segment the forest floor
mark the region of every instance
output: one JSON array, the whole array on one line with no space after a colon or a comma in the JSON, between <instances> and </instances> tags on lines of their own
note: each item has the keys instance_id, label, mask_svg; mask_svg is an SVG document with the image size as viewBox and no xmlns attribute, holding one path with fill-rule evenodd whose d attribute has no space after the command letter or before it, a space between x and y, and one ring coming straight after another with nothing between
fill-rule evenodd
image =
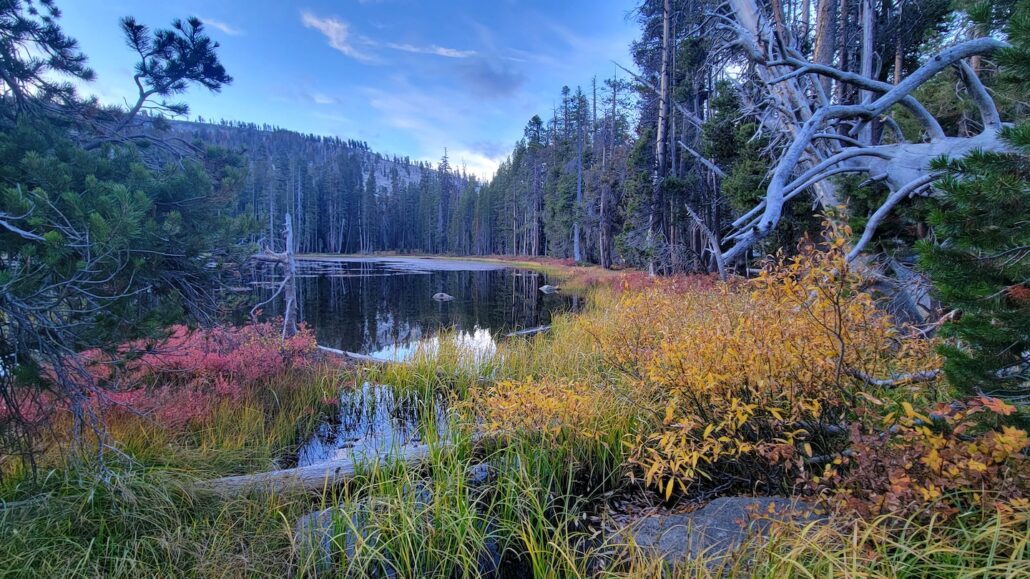
<instances>
[{"instance_id":1,"label":"forest floor","mask_svg":"<svg viewBox=\"0 0 1030 579\"><path fill-rule=\"evenodd\" d=\"M502 341L494 358L476 364L451 340L402 364L354 366L319 353L309 332L283 345L273 325L177 336L180 356L148 356L137 369L150 387L128 400L146 410L142 414L119 406L100 407L107 429L105 464L98 469L95 443L68 447L72 424L58 420L33 474L22 461L4 461L0 497L0 576L173 576L620 577L1025 576L1030 573L1030 507L1026 489L1025 432L1008 425L1012 408L991 399L955 403L955 392L943 381L875 388L840 371L841 365L867 376L896 376L939 364L931 344L907 341L862 292L847 291L839 254L780 264L757 280L723 284L709 276L651 279L638 272L606 272L551 260L473 260L543 268L590 285L586 309L556 317L550 332ZM294 466L301 447L319 428L340 428L376 411L406 422L426 450L422 461L368 460L344 483L319 488L212 492L204 481ZM386 410L368 402L369 388L389 392Z\"/></svg>"}]
</instances>

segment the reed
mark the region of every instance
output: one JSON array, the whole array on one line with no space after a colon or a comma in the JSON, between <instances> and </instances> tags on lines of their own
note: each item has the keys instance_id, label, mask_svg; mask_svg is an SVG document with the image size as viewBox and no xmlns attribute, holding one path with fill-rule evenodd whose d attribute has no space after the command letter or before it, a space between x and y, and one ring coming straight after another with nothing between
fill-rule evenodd
<instances>
[{"instance_id":1,"label":"reed","mask_svg":"<svg viewBox=\"0 0 1030 579\"><path fill-rule=\"evenodd\" d=\"M1017 500L947 518L919 515L863 518L838 514L821 523L782 523L766 538L753 538L736 549L714 552L671 566L619 536L599 534L594 518L604 497L632 485L632 445L641 435L668 425L669 395L613 361L599 344L619 345L628 324L615 313L630 289L597 285L584 312L556 317L549 334L501 341L493 357L481 358L450 333L416 353L411 363L352 369L318 366L298 366L248 385L241 396L213 407L206 419L175 427L124 412L111 415L107 425L114 449L103 472L89 458L94 449L47 454L40 476L34 481L19 463L7 463L0 489L0 520L0 576L315 576L363 577L389 571L400 577L479 577L501 568L510 576L541 577L1005 577L1030 575L1030 506ZM320 493L262 494L216 497L196 490L196 480L281 466L327 415L335 412L338 392L367 384L392 390L391 403L416 410L420 437L429 447L428 458L420 465L368 462L347 485ZM304 546L294 524L306 514L328 509L328 554ZM683 328L674 315L700 315L689 305L706 297L673 295L668 311L638 325Z\"/></svg>"}]
</instances>

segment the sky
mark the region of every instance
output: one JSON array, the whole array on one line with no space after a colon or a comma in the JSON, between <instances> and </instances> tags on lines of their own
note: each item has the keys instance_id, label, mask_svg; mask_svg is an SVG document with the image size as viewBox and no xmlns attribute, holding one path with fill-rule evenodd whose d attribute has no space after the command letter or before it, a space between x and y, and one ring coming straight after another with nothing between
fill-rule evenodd
<instances>
[{"instance_id":1,"label":"sky","mask_svg":"<svg viewBox=\"0 0 1030 579\"><path fill-rule=\"evenodd\" d=\"M182 99L190 106L190 117L266 123L301 132L364 140L375 151L437 162L447 149L451 164L488 179L522 133L526 121L536 113L547 119L564 85L582 85L588 93L592 77L606 78L616 73L613 61L630 66L629 45L639 32L630 13L636 0L462 0L458 1L380 0L58 0L65 32L77 39L98 76L85 90L108 103L124 103L136 98L132 78L133 57L118 28L118 19L129 14L152 28L168 27L173 19L196 16L205 22L208 34L220 43L219 55L234 82L216 95L194 86Z\"/></svg>"}]
</instances>

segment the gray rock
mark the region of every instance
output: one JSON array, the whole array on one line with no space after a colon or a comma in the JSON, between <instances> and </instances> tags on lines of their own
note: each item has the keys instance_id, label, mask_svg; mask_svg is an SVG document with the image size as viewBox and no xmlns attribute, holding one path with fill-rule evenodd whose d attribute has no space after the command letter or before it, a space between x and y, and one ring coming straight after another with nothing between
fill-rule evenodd
<instances>
[{"instance_id":1,"label":"gray rock","mask_svg":"<svg viewBox=\"0 0 1030 579\"><path fill-rule=\"evenodd\" d=\"M455 297L443 292L433 294L432 299L439 301L450 301L455 299Z\"/></svg>"},{"instance_id":2,"label":"gray rock","mask_svg":"<svg viewBox=\"0 0 1030 579\"><path fill-rule=\"evenodd\" d=\"M469 484L478 486L486 484L491 478L491 473L489 465L486 463L479 463L474 465L470 465L467 470L467 477Z\"/></svg>"},{"instance_id":3,"label":"gray rock","mask_svg":"<svg viewBox=\"0 0 1030 579\"><path fill-rule=\"evenodd\" d=\"M649 515L635 522L629 530L635 543L642 548L651 551L672 563L694 558L704 553L710 556L727 552L738 546L749 536L767 533L771 524L777 521L796 520L812 520L817 518L810 506L805 503L779 497L723 497L714 500L702 508L689 513Z\"/></svg>"},{"instance_id":4,"label":"gray rock","mask_svg":"<svg viewBox=\"0 0 1030 579\"><path fill-rule=\"evenodd\" d=\"M299 560L312 566L312 571L316 574L328 573L333 567L334 540L343 539L344 549L348 556L353 554L356 538L347 537L351 534L345 531L342 537L337 537L337 528L345 526L346 512L340 506L305 514L295 523L293 536L294 546L299 556ZM356 512L351 520L359 529L367 518L367 514L360 516Z\"/></svg>"},{"instance_id":5,"label":"gray rock","mask_svg":"<svg viewBox=\"0 0 1030 579\"><path fill-rule=\"evenodd\" d=\"M375 507L375 500L366 498L358 501L350 508L334 507L304 515L294 525L294 547L308 572L318 576L350 576L394 578L398 576L396 571L387 561L371 569L348 569L343 574L335 565L347 566L346 562L354 557L359 541L374 549L382 538L375 526L369 524L370 513ZM496 572L500 565L501 551L495 538L491 536L479 557L480 571L488 574ZM424 516L431 517L433 497L430 487L421 484L414 487L414 510ZM489 474L489 468L485 463L469 468L469 477L485 481Z\"/></svg>"},{"instance_id":6,"label":"gray rock","mask_svg":"<svg viewBox=\"0 0 1030 579\"><path fill-rule=\"evenodd\" d=\"M297 521L294 527L294 546L308 573L314 576L330 576L351 575L333 567L337 564L343 565L354 556L359 540L373 546L381 540L377 532L368 525L369 513L368 503L363 501L355 504L353 509L348 510L341 507L334 507L306 514ZM378 568L361 571L361 576L388 577L396 577L396 572L391 568Z\"/></svg>"},{"instance_id":7,"label":"gray rock","mask_svg":"<svg viewBox=\"0 0 1030 579\"><path fill-rule=\"evenodd\" d=\"M551 294L560 291L561 287L551 285L547 284L549 285L544 285L539 288L539 292L540 291L546 294Z\"/></svg>"}]
</instances>

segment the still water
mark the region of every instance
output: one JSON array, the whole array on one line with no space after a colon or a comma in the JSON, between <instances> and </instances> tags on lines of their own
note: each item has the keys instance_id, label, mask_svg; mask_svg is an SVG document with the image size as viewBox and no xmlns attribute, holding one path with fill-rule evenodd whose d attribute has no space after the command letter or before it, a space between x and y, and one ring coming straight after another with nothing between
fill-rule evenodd
<instances>
[{"instance_id":1,"label":"still water","mask_svg":"<svg viewBox=\"0 0 1030 579\"><path fill-rule=\"evenodd\" d=\"M403 258L321 258L298 260L298 289L299 319L312 327L320 345L369 355L383 359L401 360L412 354L418 346L445 329L453 329L458 339L473 350L488 353L492 351L499 336L516 330L549 324L553 313L578 309L581 301L578 296L564 292L546 294L539 289L555 282L542 273L492 263L443 259ZM282 305L280 298L265 308L267 314L279 315ZM272 281L267 278L256 283L264 294L271 295ZM448 301L433 300L433 295L443 293L455 298Z\"/></svg>"}]
</instances>

